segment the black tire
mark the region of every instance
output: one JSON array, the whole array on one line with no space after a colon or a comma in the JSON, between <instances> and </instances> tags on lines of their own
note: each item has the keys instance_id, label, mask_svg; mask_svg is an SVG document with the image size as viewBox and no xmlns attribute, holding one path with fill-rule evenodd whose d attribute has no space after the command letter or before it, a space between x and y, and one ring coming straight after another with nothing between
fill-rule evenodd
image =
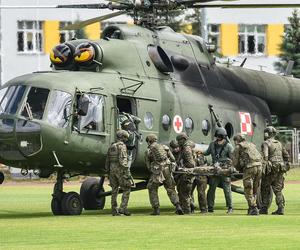
<instances>
[{"instance_id":1,"label":"black tire","mask_svg":"<svg viewBox=\"0 0 300 250\"><path fill-rule=\"evenodd\" d=\"M99 198L99 194L103 192L104 192L104 190L103 186L100 186L99 179L93 178L88 178L82 183L80 191L80 196L83 202L83 206L85 210L100 210L104 208L105 204L105 197L103 197Z\"/></svg>"},{"instance_id":2,"label":"black tire","mask_svg":"<svg viewBox=\"0 0 300 250\"><path fill-rule=\"evenodd\" d=\"M79 215L83 212L82 211L83 208L81 199L78 193L74 192L70 192L65 195L64 196L61 203L62 211L64 215Z\"/></svg>"},{"instance_id":3,"label":"black tire","mask_svg":"<svg viewBox=\"0 0 300 250\"><path fill-rule=\"evenodd\" d=\"M53 215L62 215L63 213L62 211L61 200L56 197L53 197L51 203L51 208Z\"/></svg>"},{"instance_id":4,"label":"black tire","mask_svg":"<svg viewBox=\"0 0 300 250\"><path fill-rule=\"evenodd\" d=\"M260 208L262 207L262 199L261 194L261 190L259 187L257 195L257 207ZM269 204L268 209L270 208L273 198L273 192L271 188L271 191L269 195Z\"/></svg>"}]
</instances>

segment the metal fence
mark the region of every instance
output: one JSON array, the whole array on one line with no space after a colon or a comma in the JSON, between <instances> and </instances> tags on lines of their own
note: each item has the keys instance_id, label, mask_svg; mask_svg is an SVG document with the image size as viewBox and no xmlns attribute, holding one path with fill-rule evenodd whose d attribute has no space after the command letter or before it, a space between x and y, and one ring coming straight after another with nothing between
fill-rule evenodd
<instances>
[{"instance_id":1,"label":"metal fence","mask_svg":"<svg viewBox=\"0 0 300 250\"><path fill-rule=\"evenodd\" d=\"M283 144L286 148L290 154L291 163L294 165L299 165L299 144L300 130L297 130L295 127L294 129L282 130L278 130L279 138L279 139Z\"/></svg>"}]
</instances>

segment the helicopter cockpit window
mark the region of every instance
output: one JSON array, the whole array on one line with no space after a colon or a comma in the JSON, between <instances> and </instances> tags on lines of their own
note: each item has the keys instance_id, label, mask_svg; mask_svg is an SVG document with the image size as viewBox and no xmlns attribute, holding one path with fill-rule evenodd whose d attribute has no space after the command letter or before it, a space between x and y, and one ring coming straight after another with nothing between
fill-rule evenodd
<instances>
[{"instance_id":1,"label":"helicopter cockpit window","mask_svg":"<svg viewBox=\"0 0 300 250\"><path fill-rule=\"evenodd\" d=\"M49 89L39 88L35 87L31 87L26 99L25 102L21 115L25 117L37 119L42 120L43 116L49 93Z\"/></svg>"},{"instance_id":2,"label":"helicopter cockpit window","mask_svg":"<svg viewBox=\"0 0 300 250\"><path fill-rule=\"evenodd\" d=\"M79 123L79 130L82 131L92 132L93 131L100 132L104 132L104 117L103 119L104 113L104 97L100 95L96 94L85 94L89 99L89 104L88 111L86 115L87 116L79 116L78 125Z\"/></svg>"},{"instance_id":3,"label":"helicopter cockpit window","mask_svg":"<svg viewBox=\"0 0 300 250\"><path fill-rule=\"evenodd\" d=\"M13 114L15 114L18 109L26 88L26 86L20 85L18 86L10 86L5 92L1 101L0 109L0 113Z\"/></svg>"},{"instance_id":4,"label":"helicopter cockpit window","mask_svg":"<svg viewBox=\"0 0 300 250\"><path fill-rule=\"evenodd\" d=\"M55 127L64 128L67 126L68 122L71 112L72 95L66 92L56 90L52 92L48 107L48 111L47 120L50 124L54 125Z\"/></svg>"},{"instance_id":5,"label":"helicopter cockpit window","mask_svg":"<svg viewBox=\"0 0 300 250\"><path fill-rule=\"evenodd\" d=\"M4 107L6 104L4 101L2 104L2 99L3 99L6 93L7 89L8 88L4 88L0 90L0 114L3 112L4 108Z\"/></svg>"}]
</instances>

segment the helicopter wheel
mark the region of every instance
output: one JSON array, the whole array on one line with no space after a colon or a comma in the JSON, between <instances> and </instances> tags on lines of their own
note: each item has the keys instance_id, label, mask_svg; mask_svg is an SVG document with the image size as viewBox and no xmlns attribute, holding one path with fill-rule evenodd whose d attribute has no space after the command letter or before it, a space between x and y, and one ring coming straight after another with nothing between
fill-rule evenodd
<instances>
[{"instance_id":1,"label":"helicopter wheel","mask_svg":"<svg viewBox=\"0 0 300 250\"><path fill-rule=\"evenodd\" d=\"M89 178L82 183L80 191L80 196L83 202L83 206L85 210L96 210L103 209L105 205L105 196L101 197L98 195L104 192L103 184L104 180L104 177L102 177L99 182L99 180L95 178Z\"/></svg>"},{"instance_id":2,"label":"helicopter wheel","mask_svg":"<svg viewBox=\"0 0 300 250\"><path fill-rule=\"evenodd\" d=\"M78 193L74 192L69 192L64 195L62 201L61 199L61 203L62 213L65 215L79 215L83 212L82 211L83 208L81 199Z\"/></svg>"}]
</instances>

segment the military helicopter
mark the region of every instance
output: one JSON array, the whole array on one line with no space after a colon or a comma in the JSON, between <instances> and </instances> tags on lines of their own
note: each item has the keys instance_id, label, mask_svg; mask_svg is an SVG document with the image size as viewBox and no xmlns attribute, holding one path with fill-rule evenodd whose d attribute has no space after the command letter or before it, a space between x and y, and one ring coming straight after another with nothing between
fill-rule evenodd
<instances>
[{"instance_id":1,"label":"military helicopter","mask_svg":"<svg viewBox=\"0 0 300 250\"><path fill-rule=\"evenodd\" d=\"M171 28L162 25L168 21L168 13L179 8L230 7L270 7L268 4L243 5L233 2L166 0L157 1L153 0L136 1L117 0L104 4L60 5L55 8L88 8L118 10L109 14L71 25L67 29L76 29L92 23L102 21L125 13L133 15L135 25L111 25L104 29L100 40L94 41L78 39L66 42L55 47L49 56L54 70L46 72L36 72L18 77L6 83L0 90L0 163L22 169L23 174L32 169L42 178L47 178L53 173L58 173L52 196L51 208L54 215L80 215L83 210L104 209L105 197L111 194L103 189L105 174L104 167L108 148L115 138L116 131L120 128L119 117L123 112L140 117L142 121L138 126L138 131L142 136L136 142L133 162L131 168L134 179L140 180L132 190L145 190L149 174L144 163L144 153L147 147L144 138L151 133L157 134L160 142L166 144L184 130L199 148L205 148L214 136L215 129L219 126L224 126L229 138L240 132L248 135L251 140L259 145L263 140L263 133L266 123L271 123L271 115L277 115L281 124L295 126L299 126L300 80L288 77L236 67L217 64L211 54L214 49L198 36L175 33ZM75 192L64 193L63 188L64 180L77 175L97 176L102 178L89 178L82 183L80 195ZM272 7L299 7L300 4L280 4ZM233 186L233 191L242 192L238 187Z\"/></svg>"}]
</instances>

